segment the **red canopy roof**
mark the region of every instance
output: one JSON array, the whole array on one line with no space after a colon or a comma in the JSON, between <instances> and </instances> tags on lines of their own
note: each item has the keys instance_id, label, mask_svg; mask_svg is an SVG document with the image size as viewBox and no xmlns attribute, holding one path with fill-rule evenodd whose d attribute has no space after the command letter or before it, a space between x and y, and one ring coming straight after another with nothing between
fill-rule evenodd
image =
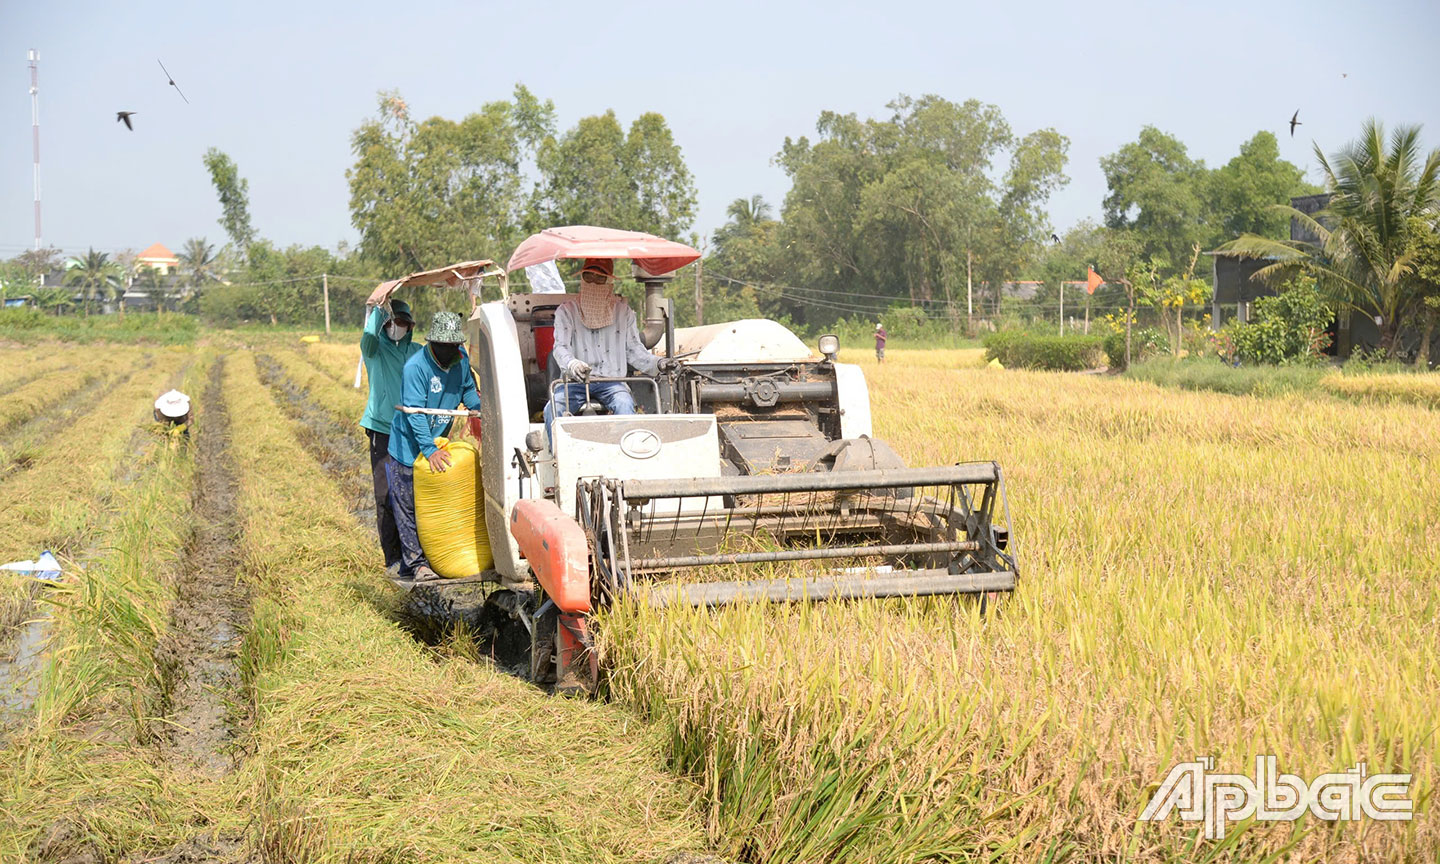
<instances>
[{"instance_id":1,"label":"red canopy roof","mask_svg":"<svg viewBox=\"0 0 1440 864\"><path fill-rule=\"evenodd\" d=\"M548 229L528 238L512 254L506 269L512 271L559 258L575 259L596 258L628 258L651 274L659 275L671 272L698 259L701 253L683 244L645 233L589 226L565 226Z\"/></svg>"}]
</instances>

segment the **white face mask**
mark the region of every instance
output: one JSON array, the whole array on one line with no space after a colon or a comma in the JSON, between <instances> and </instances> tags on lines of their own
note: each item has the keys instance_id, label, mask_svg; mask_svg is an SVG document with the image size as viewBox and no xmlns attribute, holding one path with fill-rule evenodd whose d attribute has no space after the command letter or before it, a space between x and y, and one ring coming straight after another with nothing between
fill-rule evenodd
<instances>
[{"instance_id":1,"label":"white face mask","mask_svg":"<svg viewBox=\"0 0 1440 864\"><path fill-rule=\"evenodd\" d=\"M407 327L395 321L390 321L385 326L387 335L393 341L397 342L401 341L408 331Z\"/></svg>"}]
</instances>

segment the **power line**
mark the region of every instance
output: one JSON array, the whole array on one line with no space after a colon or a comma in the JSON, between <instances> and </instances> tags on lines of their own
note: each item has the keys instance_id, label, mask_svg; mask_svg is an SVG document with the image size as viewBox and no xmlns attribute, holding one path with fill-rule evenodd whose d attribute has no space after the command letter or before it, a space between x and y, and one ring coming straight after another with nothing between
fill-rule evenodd
<instances>
[{"instance_id":1,"label":"power line","mask_svg":"<svg viewBox=\"0 0 1440 864\"><path fill-rule=\"evenodd\" d=\"M372 277L366 277L348 276L333 274L321 274L328 275L328 279L335 280L354 281L367 283L372 283L377 285L384 281L383 279L378 280ZM315 277L307 277L310 278L317 278Z\"/></svg>"},{"instance_id":2,"label":"power line","mask_svg":"<svg viewBox=\"0 0 1440 864\"><path fill-rule=\"evenodd\" d=\"M803 296L786 298L786 291L801 292L805 290L791 286L771 285L740 280L717 273L715 277L731 284L746 286L780 298L839 312L853 314L874 315L892 314L904 300L898 297L889 297L892 303L887 305L856 303L844 303L823 298ZM934 315L927 307L913 305L908 308L920 310L922 316L932 320L951 320L951 316L943 312ZM843 292L824 292L828 294L837 294ZM857 296L881 296L879 295L853 295ZM937 304L943 301L930 301Z\"/></svg>"},{"instance_id":3,"label":"power line","mask_svg":"<svg viewBox=\"0 0 1440 864\"><path fill-rule=\"evenodd\" d=\"M342 277L326 274L313 274L315 275L294 278L243 283L221 282L219 284L229 287L260 287L301 282L313 280L321 280L327 275L332 279L341 278L356 279L360 277Z\"/></svg>"},{"instance_id":4,"label":"power line","mask_svg":"<svg viewBox=\"0 0 1440 864\"><path fill-rule=\"evenodd\" d=\"M836 290L770 284L765 287L787 291L812 293L824 295L832 295L844 298L857 298L899 301L905 299L895 295L882 295ZM762 287L760 283L753 283L735 279L716 273L717 278L733 283L749 285L753 287Z\"/></svg>"},{"instance_id":5,"label":"power line","mask_svg":"<svg viewBox=\"0 0 1440 864\"><path fill-rule=\"evenodd\" d=\"M919 310L922 316L929 320L953 320L952 314L946 310L953 308L949 302L940 300L920 301L920 305L904 305L905 298L880 295L857 294L821 289L807 289L784 285L760 283L737 279L720 274L713 274L715 278L731 284L753 288L772 296L843 313L870 315L892 314L901 309ZM876 297L893 301L890 305L863 303L847 303L827 298L804 296L806 290L831 295L866 297ZM1037 302L1020 300L1024 304L1023 309L1042 311L1061 309L1058 301ZM1091 303L1091 311L1108 309L1112 307ZM800 296L787 296L787 292L797 292ZM1084 306L1072 304L1072 308L1080 309ZM1116 308L1124 308L1124 304L1119 304Z\"/></svg>"}]
</instances>

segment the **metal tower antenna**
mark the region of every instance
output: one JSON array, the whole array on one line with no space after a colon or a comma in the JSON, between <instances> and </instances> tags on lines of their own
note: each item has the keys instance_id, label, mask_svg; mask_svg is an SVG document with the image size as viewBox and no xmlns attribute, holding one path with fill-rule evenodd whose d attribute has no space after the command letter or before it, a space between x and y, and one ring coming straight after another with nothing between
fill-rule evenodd
<instances>
[{"instance_id":1,"label":"metal tower antenna","mask_svg":"<svg viewBox=\"0 0 1440 864\"><path fill-rule=\"evenodd\" d=\"M38 67L39 51L31 48L28 52L30 76L30 92L32 104L33 162L34 208L34 249L39 250L42 244L40 165L40 148L38 90Z\"/></svg>"}]
</instances>

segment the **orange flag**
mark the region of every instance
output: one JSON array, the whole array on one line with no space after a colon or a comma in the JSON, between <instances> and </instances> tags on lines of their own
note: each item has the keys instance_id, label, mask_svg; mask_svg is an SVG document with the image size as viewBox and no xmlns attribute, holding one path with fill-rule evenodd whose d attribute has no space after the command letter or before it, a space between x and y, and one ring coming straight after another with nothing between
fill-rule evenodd
<instances>
[{"instance_id":1,"label":"orange flag","mask_svg":"<svg viewBox=\"0 0 1440 864\"><path fill-rule=\"evenodd\" d=\"M1088 271L1086 286L1087 293L1092 295L1098 287L1104 284L1104 280L1090 267Z\"/></svg>"}]
</instances>

